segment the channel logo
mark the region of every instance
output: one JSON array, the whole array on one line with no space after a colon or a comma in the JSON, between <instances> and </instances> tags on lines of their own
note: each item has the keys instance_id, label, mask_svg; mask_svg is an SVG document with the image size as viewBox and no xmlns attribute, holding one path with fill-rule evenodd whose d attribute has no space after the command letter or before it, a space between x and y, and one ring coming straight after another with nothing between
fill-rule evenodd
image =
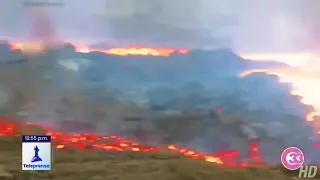
<instances>
[{"instance_id":1,"label":"channel logo","mask_svg":"<svg viewBox=\"0 0 320 180\"><path fill-rule=\"evenodd\" d=\"M296 147L289 147L282 152L281 159L282 164L286 169L291 170L295 170L299 169L298 179L299 178L312 178L316 176L318 171L318 167L313 165L303 165L305 157L303 151L300 149Z\"/></svg>"},{"instance_id":2,"label":"channel logo","mask_svg":"<svg viewBox=\"0 0 320 180\"><path fill-rule=\"evenodd\" d=\"M51 137L49 136L22 136L22 170L51 170Z\"/></svg>"}]
</instances>

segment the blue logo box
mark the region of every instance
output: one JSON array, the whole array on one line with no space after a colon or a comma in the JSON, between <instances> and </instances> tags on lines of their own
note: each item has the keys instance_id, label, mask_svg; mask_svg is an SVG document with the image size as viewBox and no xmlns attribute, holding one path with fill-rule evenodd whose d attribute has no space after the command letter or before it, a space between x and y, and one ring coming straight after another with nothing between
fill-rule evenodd
<instances>
[{"instance_id":1,"label":"blue logo box","mask_svg":"<svg viewBox=\"0 0 320 180\"><path fill-rule=\"evenodd\" d=\"M28 135L27 135L23 136L22 137L22 170L51 170L51 164L52 160L51 159L52 155L51 154L51 137L49 136Z\"/></svg>"}]
</instances>

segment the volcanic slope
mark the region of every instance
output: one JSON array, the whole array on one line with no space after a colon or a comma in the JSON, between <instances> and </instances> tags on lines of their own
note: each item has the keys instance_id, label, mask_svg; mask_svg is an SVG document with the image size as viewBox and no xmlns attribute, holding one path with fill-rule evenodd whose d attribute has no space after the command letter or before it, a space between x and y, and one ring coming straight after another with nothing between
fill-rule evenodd
<instances>
[{"instance_id":1,"label":"volcanic slope","mask_svg":"<svg viewBox=\"0 0 320 180\"><path fill-rule=\"evenodd\" d=\"M216 165L200 160L193 159L167 151L157 152L114 152L114 153L96 150L83 150L70 148L66 151L55 149L53 153L53 171L21 171L21 140L19 136L9 136L0 136L0 141L1 145L0 152L0 178L6 180L23 180L50 179L69 180L73 179L82 180L108 180L112 179L125 180L146 180L151 178L155 180L208 180L212 179L241 180L259 179L260 180L281 180L292 179L293 176L297 176L297 172L288 172L278 168L254 167L241 168L239 167L229 167L221 165Z\"/></svg>"}]
</instances>

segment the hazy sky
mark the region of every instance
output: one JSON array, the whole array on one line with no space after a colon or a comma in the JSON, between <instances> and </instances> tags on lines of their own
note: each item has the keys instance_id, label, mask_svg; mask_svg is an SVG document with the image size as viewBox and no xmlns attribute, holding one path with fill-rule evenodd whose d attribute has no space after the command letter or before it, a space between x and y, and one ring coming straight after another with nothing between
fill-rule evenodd
<instances>
[{"instance_id":1,"label":"hazy sky","mask_svg":"<svg viewBox=\"0 0 320 180\"><path fill-rule=\"evenodd\" d=\"M133 39L136 32L144 30L148 24L148 26L159 23L178 28L182 31L192 29L192 36L199 37L207 36L228 37L232 42L234 47L243 51L290 51L295 50L316 49L318 40L320 39L318 13L320 9L320 0L199 0L163 0L159 1L141 0L67 0L64 7L51 7L47 9L50 19L61 36L82 39L97 39L114 38L115 34L112 26L119 26L113 23L115 18L129 19L124 26L130 32ZM31 10L23 6L21 2L32 1L47 1L62 2L62 0L2 0L0 4L0 33L4 36L18 36L27 35L30 28ZM138 12L149 19L135 19L128 23ZM173 30L165 31L169 37L175 38L174 27ZM133 27L138 21L145 21L143 26ZM154 36L147 30L145 36ZM161 33L161 28L157 27L156 29Z\"/></svg>"}]
</instances>

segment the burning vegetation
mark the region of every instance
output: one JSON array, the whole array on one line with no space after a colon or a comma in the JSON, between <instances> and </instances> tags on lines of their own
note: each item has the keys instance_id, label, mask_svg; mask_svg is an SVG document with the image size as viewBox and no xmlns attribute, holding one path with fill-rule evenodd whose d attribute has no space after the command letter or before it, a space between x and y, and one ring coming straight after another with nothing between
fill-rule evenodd
<instances>
[{"instance_id":1,"label":"burning vegetation","mask_svg":"<svg viewBox=\"0 0 320 180\"><path fill-rule=\"evenodd\" d=\"M145 145L123 138L115 136L107 136L97 135L93 133L66 133L54 131L43 126L27 123L23 124L10 121L2 118L0 121L0 141L3 146L1 149L1 162L8 164L5 166L0 166L0 177L5 180L20 179L41 179L45 178L56 179L67 179L71 178L86 179L108 179L112 178L123 179L137 179L146 178L179 180L188 179L192 180L201 179L205 180L214 177L221 179L235 180L242 179L258 179L262 180L271 178L276 179L291 179L296 176L299 172L288 172L281 168L274 166L268 166L262 163L257 144L252 142L250 146L251 151L250 156L251 162L236 162L234 159L239 155L239 151L223 151L210 155L197 152L197 151L185 148L180 148L174 145L157 147ZM38 172L27 171L23 172L18 168L21 164L21 144L20 134L31 134L29 133L40 135L51 135L55 149L53 153L54 161L53 159L54 170L49 172Z\"/></svg>"},{"instance_id":2,"label":"burning vegetation","mask_svg":"<svg viewBox=\"0 0 320 180\"><path fill-rule=\"evenodd\" d=\"M307 114L313 111L313 107L302 104L300 96L290 96L291 84L279 84L277 77L259 73L249 75L243 78L237 76L242 72L258 65L254 62L244 60L227 50L203 51L192 51L180 49L136 47L131 49L91 50L68 44L54 49L43 51L36 56L27 56L22 45L2 43L0 50L2 54L0 77L0 107L2 116L0 132L5 143L13 143L14 137L20 134L33 134L38 133L52 135L57 151L57 171L47 177L74 176L76 172L67 172L62 167L71 165L73 170L80 168L80 163L93 160L95 164L93 169L88 168L96 175L87 174L86 178L108 179L105 173L121 179L129 178L134 179L133 174L125 178L121 172L137 168L141 170L133 173L145 174L141 168L140 163L154 164L170 167L163 172L171 171L169 179L183 179L200 177L207 179L234 168L236 175L225 176L228 180L241 177L245 179L257 177L256 172L266 173L265 177L279 176L279 179L288 177L273 170L263 168L256 170L248 169L244 170L239 167L258 166L266 166L270 164L278 164L281 151L286 147L293 145L309 152L310 157L305 160L312 163L317 156L313 146L317 137L311 126L304 121ZM97 163L96 159L100 159L106 155L105 167L116 158L121 164L125 162L125 166L114 166L107 171L103 171L96 167ZM201 174L185 173L189 170L177 165L191 162L189 168L206 170ZM76 163L63 164L62 156L66 156L73 160L76 159ZM10 168L6 170L16 177L17 169ZM40 128L30 127L30 123L37 124ZM25 173L30 177L42 175ZM210 168L218 168L217 172L208 170ZM301 132L293 137L292 132ZM158 161L163 155L165 160ZM82 154L70 155L75 152ZM166 177L154 175L160 178ZM251 174L246 173L252 170Z\"/></svg>"}]
</instances>

